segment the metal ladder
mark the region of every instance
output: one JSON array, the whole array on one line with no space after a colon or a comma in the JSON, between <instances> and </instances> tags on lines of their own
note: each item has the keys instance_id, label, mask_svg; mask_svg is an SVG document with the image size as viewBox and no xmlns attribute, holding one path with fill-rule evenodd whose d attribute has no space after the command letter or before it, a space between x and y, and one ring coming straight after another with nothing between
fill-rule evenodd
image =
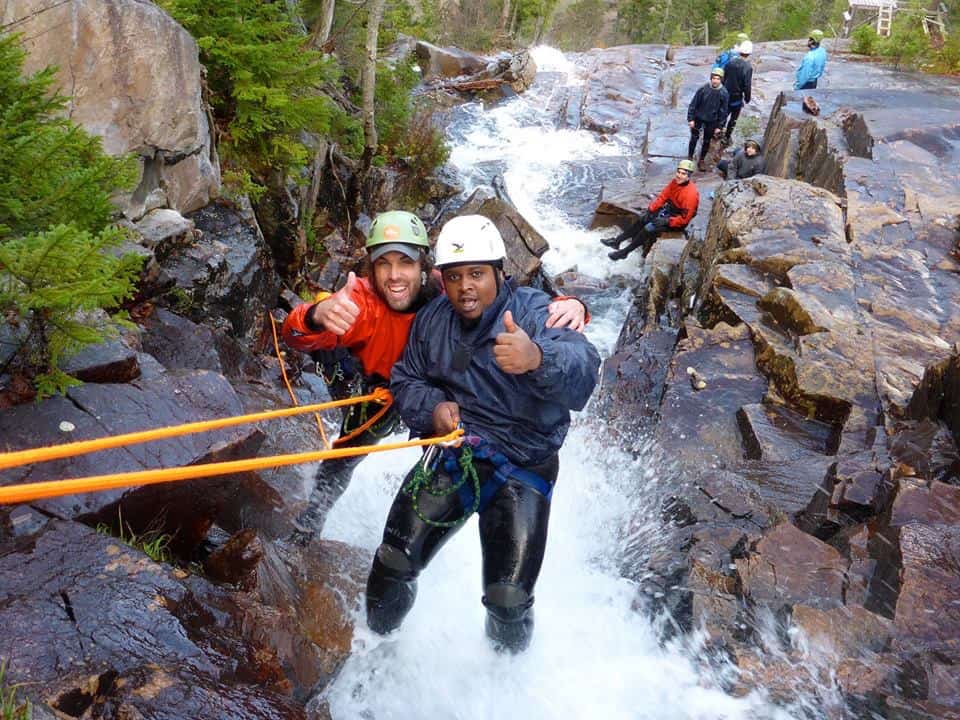
<instances>
[{"instance_id":1,"label":"metal ladder","mask_svg":"<svg viewBox=\"0 0 960 720\"><path fill-rule=\"evenodd\" d=\"M876 29L878 36L885 37L890 37L891 31L894 3L883 3L879 6Z\"/></svg>"}]
</instances>

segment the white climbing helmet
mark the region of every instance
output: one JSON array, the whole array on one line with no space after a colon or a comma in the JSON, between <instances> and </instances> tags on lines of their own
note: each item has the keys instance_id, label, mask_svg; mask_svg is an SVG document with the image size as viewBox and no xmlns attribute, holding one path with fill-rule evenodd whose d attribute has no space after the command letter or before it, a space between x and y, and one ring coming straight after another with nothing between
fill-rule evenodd
<instances>
[{"instance_id":1,"label":"white climbing helmet","mask_svg":"<svg viewBox=\"0 0 960 720\"><path fill-rule=\"evenodd\" d=\"M739 54L746 55L752 54L753 50L753 43L749 40L745 40L739 44Z\"/></svg>"},{"instance_id":2,"label":"white climbing helmet","mask_svg":"<svg viewBox=\"0 0 960 720\"><path fill-rule=\"evenodd\" d=\"M502 237L492 220L480 215L463 215L452 219L445 223L438 236L435 249L435 266L439 268L470 263L493 263L502 261L506 254Z\"/></svg>"}]
</instances>

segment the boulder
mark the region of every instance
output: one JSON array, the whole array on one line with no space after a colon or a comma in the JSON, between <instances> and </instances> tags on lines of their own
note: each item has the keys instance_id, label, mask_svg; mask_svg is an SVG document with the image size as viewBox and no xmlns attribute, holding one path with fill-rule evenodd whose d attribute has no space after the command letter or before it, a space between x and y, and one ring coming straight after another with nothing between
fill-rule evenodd
<instances>
[{"instance_id":1,"label":"boulder","mask_svg":"<svg viewBox=\"0 0 960 720\"><path fill-rule=\"evenodd\" d=\"M220 189L219 165L212 150L211 130L202 97L201 69L196 41L156 4L134 0L78 1L53 4L39 0L11 0L0 6L0 26L15 26L23 34L29 55L24 70L30 74L48 65L58 66L57 88L69 98L68 117L102 139L104 148L110 155L137 154L143 167L139 187L125 201L127 215L137 218L159 203L184 213L203 207ZM157 201L156 190L163 196Z\"/></svg>"},{"instance_id":2,"label":"boulder","mask_svg":"<svg viewBox=\"0 0 960 720\"><path fill-rule=\"evenodd\" d=\"M155 252L165 273L174 281L177 287L167 298L168 304L194 322L205 322L235 337L256 343L262 342L268 321L266 308L272 307L275 303L280 284L269 253L252 213L238 210L223 204L211 204L189 216L199 234L192 242L184 242L190 235L171 238L169 244L158 245Z\"/></svg>"},{"instance_id":3,"label":"boulder","mask_svg":"<svg viewBox=\"0 0 960 720\"><path fill-rule=\"evenodd\" d=\"M424 80L429 80L437 78L454 78L476 74L486 69L489 61L485 58L454 47L439 47L425 41L418 41L414 52Z\"/></svg>"},{"instance_id":4,"label":"boulder","mask_svg":"<svg viewBox=\"0 0 960 720\"><path fill-rule=\"evenodd\" d=\"M503 239L506 249L506 257L504 268L506 274L515 278L521 284L530 284L539 273L540 267L540 258L549 248L547 241L519 212L507 195L502 180L495 180L494 186L479 186L454 214L446 215L434 226L438 228L454 216L473 214L482 215L493 220Z\"/></svg>"}]
</instances>

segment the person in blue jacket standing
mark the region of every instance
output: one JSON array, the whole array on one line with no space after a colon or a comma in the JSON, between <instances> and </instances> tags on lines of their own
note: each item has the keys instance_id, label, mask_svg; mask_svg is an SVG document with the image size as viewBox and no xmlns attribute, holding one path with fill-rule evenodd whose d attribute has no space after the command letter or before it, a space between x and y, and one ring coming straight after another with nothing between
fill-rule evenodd
<instances>
[{"instance_id":1,"label":"person in blue jacket standing","mask_svg":"<svg viewBox=\"0 0 960 720\"><path fill-rule=\"evenodd\" d=\"M823 74L827 60L827 52L821 45L824 34L819 29L811 30L807 45L808 51L804 56L796 72L796 77L793 90L815 89L819 79Z\"/></svg>"},{"instance_id":2,"label":"person in blue jacket standing","mask_svg":"<svg viewBox=\"0 0 960 720\"><path fill-rule=\"evenodd\" d=\"M435 454L428 450L407 476L390 509L367 582L366 603L368 625L380 635L398 628L415 601L417 576L471 513L477 511L483 559L483 603L487 610L486 631L496 649L519 653L529 645L533 626L534 588L545 553L551 494L559 471L558 453L570 425L570 411L583 409L595 387L600 360L597 350L580 332L545 327L549 297L541 291L508 283L502 268L506 248L493 221L478 215L465 215L446 222L436 242L435 257L447 294L429 303L415 318L404 354L392 370L390 387L401 416L414 435L444 435L462 425L466 440L457 448L446 448Z\"/></svg>"}]
</instances>

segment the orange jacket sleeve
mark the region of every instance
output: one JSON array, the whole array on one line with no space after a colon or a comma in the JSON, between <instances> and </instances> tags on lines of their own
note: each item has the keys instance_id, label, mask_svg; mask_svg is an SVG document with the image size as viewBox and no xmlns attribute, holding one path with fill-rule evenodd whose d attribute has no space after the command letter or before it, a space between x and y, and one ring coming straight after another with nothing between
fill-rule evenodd
<instances>
[{"instance_id":1,"label":"orange jacket sleeve","mask_svg":"<svg viewBox=\"0 0 960 720\"><path fill-rule=\"evenodd\" d=\"M648 211L655 212L661 208L670 197L671 186L675 183L671 180L663 189L659 195L652 201L648 207Z\"/></svg>"},{"instance_id":2,"label":"orange jacket sleeve","mask_svg":"<svg viewBox=\"0 0 960 720\"><path fill-rule=\"evenodd\" d=\"M675 199L671 200L672 204L681 211L678 215L671 216L669 220L669 226L675 228L683 228L690 222L697 213L699 201L699 193L694 184L691 182L679 187Z\"/></svg>"},{"instance_id":3,"label":"orange jacket sleeve","mask_svg":"<svg viewBox=\"0 0 960 720\"><path fill-rule=\"evenodd\" d=\"M369 338L373 312L368 301L371 291L365 279L361 279L356 290L352 293L351 298L360 310L360 314L353 326L344 334L339 336L329 331L312 327L308 321L308 315L317 303L304 303L293 308L283 324L281 333L284 343L290 348L307 353L317 350L331 350L339 346L354 347L363 345Z\"/></svg>"}]
</instances>

